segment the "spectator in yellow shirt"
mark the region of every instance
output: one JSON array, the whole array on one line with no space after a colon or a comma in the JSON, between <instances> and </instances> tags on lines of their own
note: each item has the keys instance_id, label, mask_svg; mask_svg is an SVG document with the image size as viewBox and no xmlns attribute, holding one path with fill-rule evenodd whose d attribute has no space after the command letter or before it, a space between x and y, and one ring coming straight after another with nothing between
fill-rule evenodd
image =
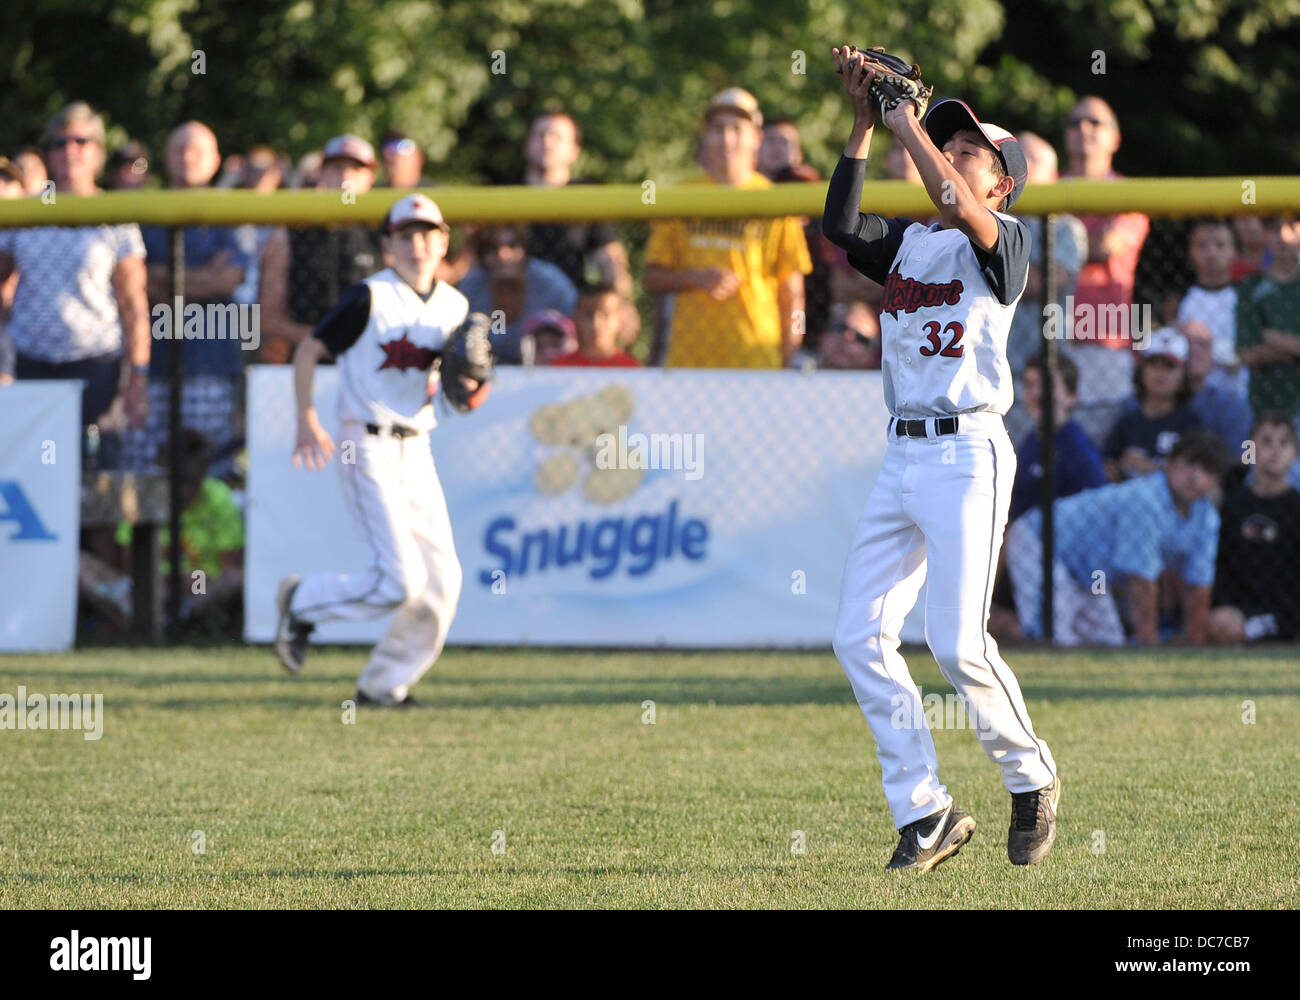
<instances>
[{"instance_id":1,"label":"spectator in yellow shirt","mask_svg":"<svg viewBox=\"0 0 1300 1000\"><path fill-rule=\"evenodd\" d=\"M676 367L728 367L777 368L788 364L803 339L804 277L813 268L798 217L767 219L706 219L670 220L653 226L646 254L645 287L651 294L675 294L666 365ZM715 184L750 189L771 187L771 183L755 169L761 137L762 117L755 97L741 88L729 88L716 95L705 108L699 158L707 174L686 183Z\"/></svg>"}]
</instances>

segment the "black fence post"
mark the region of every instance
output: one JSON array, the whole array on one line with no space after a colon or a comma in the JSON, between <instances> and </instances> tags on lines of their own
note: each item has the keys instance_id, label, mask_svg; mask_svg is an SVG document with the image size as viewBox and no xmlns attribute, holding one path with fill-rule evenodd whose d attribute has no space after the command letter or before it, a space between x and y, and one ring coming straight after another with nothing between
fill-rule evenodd
<instances>
[{"instance_id":1,"label":"black fence post","mask_svg":"<svg viewBox=\"0 0 1300 1000\"><path fill-rule=\"evenodd\" d=\"M169 525L170 536L168 557L170 561L167 596L167 639L170 644L178 644L180 637L180 614L182 590L181 540L182 464L182 363L180 341L184 320L183 314L172 316L172 336L168 345L168 425ZM168 307L175 310L185 294L185 236L183 227L175 226L170 229L171 273L172 301Z\"/></svg>"},{"instance_id":2,"label":"black fence post","mask_svg":"<svg viewBox=\"0 0 1300 1000\"><path fill-rule=\"evenodd\" d=\"M1042 468L1041 496L1042 512L1042 600L1041 617L1044 638L1050 643L1054 643L1054 502L1056 494L1055 457L1056 402L1055 397L1055 376L1058 369L1058 344L1055 336L1044 336L1041 367L1041 404L1039 456ZM1055 253L1055 244L1051 215L1042 215L1041 220L1042 243L1040 264L1042 275L1042 305L1056 309L1058 297L1052 264ZM1039 317L1040 329L1046 331L1045 314ZM1069 321L1067 317L1060 330L1068 328Z\"/></svg>"}]
</instances>

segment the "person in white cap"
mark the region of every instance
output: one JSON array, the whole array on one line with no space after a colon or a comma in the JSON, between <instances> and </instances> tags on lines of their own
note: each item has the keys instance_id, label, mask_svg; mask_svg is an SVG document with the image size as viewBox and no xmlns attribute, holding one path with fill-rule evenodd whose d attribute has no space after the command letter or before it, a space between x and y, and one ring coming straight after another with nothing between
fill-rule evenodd
<instances>
[{"instance_id":1,"label":"person in white cap","mask_svg":"<svg viewBox=\"0 0 1300 1000\"><path fill-rule=\"evenodd\" d=\"M881 312L883 389L890 416L885 460L854 533L844 572L833 644L877 743L885 792L900 840L887 868L927 872L960 850L973 834L976 821L957 806L938 776L938 760L919 691L899 651L901 627L929 573L925 636L940 668L962 697L987 756L1000 767L1013 804L1006 851L1012 864L1034 864L1046 856L1055 838L1060 785L1051 751L1035 733L1016 679L987 630L993 579L1008 512L1017 459L1002 419L1012 402L1013 382L1006 354L1012 316L1026 283L1030 247L1026 224L1007 213L1027 180L1025 159L1013 134L978 119L961 100L938 101L921 123L914 102L903 100L883 118L916 166L940 220L931 225L859 212L866 158L879 112L869 91L874 77L856 48L832 50L855 114L853 130L829 186L823 224L827 237L847 251L849 263L884 288Z\"/></svg>"},{"instance_id":2,"label":"person in white cap","mask_svg":"<svg viewBox=\"0 0 1300 1000\"><path fill-rule=\"evenodd\" d=\"M339 301L294 352L294 379L298 418L294 465L322 469L334 454L335 442L321 423L311 400L314 366L327 356L336 358L339 371L339 426L342 442L355 452L354 461L341 463L345 498L369 551L369 568L359 572L288 576L281 581L277 596L278 624L275 648L284 668L296 674L302 667L313 626L328 621L369 619L396 612L390 627L371 655L358 681L357 704L412 705L409 690L439 657L458 604L462 577L445 500L434 466L428 436L436 422L431 402L437 387L432 365L469 312L468 301L454 287L434 277L447 247L448 228L436 203L415 193L395 202L384 220L382 245L393 265L345 290ZM484 400L489 384L469 385L472 409Z\"/></svg>"},{"instance_id":3,"label":"person in white cap","mask_svg":"<svg viewBox=\"0 0 1300 1000\"><path fill-rule=\"evenodd\" d=\"M1102 450L1109 479L1114 482L1148 474L1161 467L1182 434L1202 426L1201 418L1190 405L1194 394L1187 366L1189 347L1186 339L1173 327L1162 327L1152 332L1147 350L1134 353L1139 358L1133 379L1135 394L1109 433Z\"/></svg>"}]
</instances>

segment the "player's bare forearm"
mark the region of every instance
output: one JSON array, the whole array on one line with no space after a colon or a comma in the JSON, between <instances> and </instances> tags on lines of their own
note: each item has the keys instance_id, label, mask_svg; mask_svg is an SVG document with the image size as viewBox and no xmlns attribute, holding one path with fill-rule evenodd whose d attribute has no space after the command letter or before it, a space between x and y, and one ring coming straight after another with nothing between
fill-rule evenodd
<instances>
[{"instance_id":1,"label":"player's bare forearm","mask_svg":"<svg viewBox=\"0 0 1300 1000\"><path fill-rule=\"evenodd\" d=\"M911 157L921 176L928 195L938 211L942 224L947 228L956 228L986 251L995 248L998 234L997 220L983 203L978 199L947 158L934 144L916 116L911 102L904 102L886 119Z\"/></svg>"},{"instance_id":2,"label":"player's bare forearm","mask_svg":"<svg viewBox=\"0 0 1300 1000\"><path fill-rule=\"evenodd\" d=\"M874 122L870 123L865 122L861 116L855 115L853 127L848 140L844 148L844 155L852 159L867 159L874 132Z\"/></svg>"},{"instance_id":3,"label":"player's bare forearm","mask_svg":"<svg viewBox=\"0 0 1300 1000\"><path fill-rule=\"evenodd\" d=\"M1137 641L1143 645L1155 645L1158 641L1157 618L1157 582L1133 577L1128 581L1130 616Z\"/></svg>"},{"instance_id":4,"label":"player's bare forearm","mask_svg":"<svg viewBox=\"0 0 1300 1000\"><path fill-rule=\"evenodd\" d=\"M313 394L314 374L318 362L326 355L327 351L322 342L310 337L298 343L293 353L294 383L296 410L299 422L303 422L309 415L315 413Z\"/></svg>"},{"instance_id":5,"label":"player's bare forearm","mask_svg":"<svg viewBox=\"0 0 1300 1000\"><path fill-rule=\"evenodd\" d=\"M1188 643L1201 646L1206 642L1211 594L1211 588L1207 586L1195 586L1184 583L1182 587L1182 605L1185 635Z\"/></svg>"},{"instance_id":6,"label":"player's bare forearm","mask_svg":"<svg viewBox=\"0 0 1300 1000\"><path fill-rule=\"evenodd\" d=\"M796 271L781 281L778 287L778 299L782 328L782 342L781 349L783 365L788 365L802 343L805 320L804 316L805 304L804 275Z\"/></svg>"}]
</instances>

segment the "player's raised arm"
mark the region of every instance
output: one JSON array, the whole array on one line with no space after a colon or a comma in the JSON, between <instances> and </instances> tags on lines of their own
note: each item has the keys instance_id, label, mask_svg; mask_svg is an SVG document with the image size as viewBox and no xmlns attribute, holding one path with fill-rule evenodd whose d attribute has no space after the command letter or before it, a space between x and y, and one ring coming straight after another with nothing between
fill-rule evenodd
<instances>
[{"instance_id":1,"label":"player's raised arm","mask_svg":"<svg viewBox=\"0 0 1300 1000\"><path fill-rule=\"evenodd\" d=\"M878 114L870 89L875 76L875 71L864 67L864 56L851 45L832 49L836 71L842 78L854 112L854 122L852 132L830 181L822 223L823 234L833 243L849 252L864 273L881 284L901 242L905 223L900 220L887 220L878 215L861 213L860 208L867 155Z\"/></svg>"}]
</instances>

